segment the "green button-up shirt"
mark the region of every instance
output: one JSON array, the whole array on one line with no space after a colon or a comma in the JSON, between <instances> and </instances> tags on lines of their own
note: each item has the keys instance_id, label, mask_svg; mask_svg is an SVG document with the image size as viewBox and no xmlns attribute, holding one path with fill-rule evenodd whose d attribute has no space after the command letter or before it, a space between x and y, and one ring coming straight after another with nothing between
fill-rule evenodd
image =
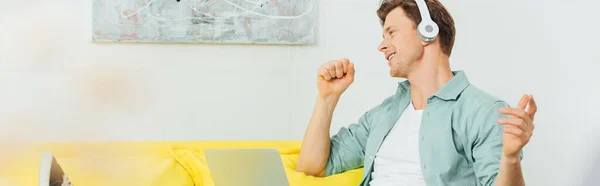
<instances>
[{"instance_id":1,"label":"green button-up shirt","mask_svg":"<svg viewBox=\"0 0 600 186\"><path fill-rule=\"evenodd\" d=\"M463 71L453 71L454 77L436 93L427 100L427 105L424 111L419 133L419 154L423 176L427 185L441 186L446 185L458 186L493 185L499 169L502 152L502 126L497 124L497 120L507 116L498 112L498 108L509 107L507 103L490 95L470 84ZM349 170L364 167L361 186L368 186L370 181L376 155L383 141L411 100L409 81L399 83L396 94L387 98L379 105L369 110L355 123L343 128L331 138L331 149L326 168L326 176Z\"/></svg>"}]
</instances>

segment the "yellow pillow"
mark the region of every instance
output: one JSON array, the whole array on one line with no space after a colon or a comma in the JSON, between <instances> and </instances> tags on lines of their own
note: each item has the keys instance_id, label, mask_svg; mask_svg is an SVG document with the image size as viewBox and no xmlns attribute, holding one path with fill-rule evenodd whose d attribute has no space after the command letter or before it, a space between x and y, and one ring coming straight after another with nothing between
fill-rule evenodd
<instances>
[{"instance_id":1,"label":"yellow pillow","mask_svg":"<svg viewBox=\"0 0 600 186\"><path fill-rule=\"evenodd\" d=\"M282 161L286 174L291 186L340 186L357 185L360 183L362 174L362 168L349 171L343 173L321 178L306 175L304 173L295 171L296 163L297 162L299 149L278 149L281 155ZM180 163L189 174L196 186L214 186L214 184L203 153L201 152L188 149L171 149L171 153L176 161Z\"/></svg>"}]
</instances>

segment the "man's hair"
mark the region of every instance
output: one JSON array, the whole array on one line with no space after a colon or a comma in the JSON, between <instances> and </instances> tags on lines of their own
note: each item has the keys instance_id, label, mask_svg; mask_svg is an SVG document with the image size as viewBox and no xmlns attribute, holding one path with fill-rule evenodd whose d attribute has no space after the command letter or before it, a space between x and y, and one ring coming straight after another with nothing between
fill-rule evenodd
<instances>
[{"instance_id":1,"label":"man's hair","mask_svg":"<svg viewBox=\"0 0 600 186\"><path fill-rule=\"evenodd\" d=\"M450 14L442 4L437 0L426 0L427 5L432 19L438 25L439 29L439 33L438 38L440 41L441 48L443 53L449 56L451 54L455 39L455 31L454 21ZM382 25L384 25L386 17L390 12L396 8L402 8L407 16L416 26L420 23L422 19L418 8L415 0L383 0L383 1L380 7L377 11L377 14L380 19Z\"/></svg>"}]
</instances>

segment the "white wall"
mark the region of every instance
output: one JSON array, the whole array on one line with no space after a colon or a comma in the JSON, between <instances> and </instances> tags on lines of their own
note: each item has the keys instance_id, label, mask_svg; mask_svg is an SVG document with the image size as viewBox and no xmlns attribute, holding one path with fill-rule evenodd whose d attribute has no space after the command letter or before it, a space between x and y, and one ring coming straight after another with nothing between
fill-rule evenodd
<instances>
[{"instance_id":1,"label":"white wall","mask_svg":"<svg viewBox=\"0 0 600 186\"><path fill-rule=\"evenodd\" d=\"M383 57L376 49L381 37L379 24L375 13L377 0L319 0L318 44L313 46L174 44L91 44L91 1L55 0L14 1L2 0L0 4L0 132L0 140L86 141L105 140L197 140L220 139L260 140L301 139L308 121L316 94L315 71L321 62L346 57L356 62L357 74L356 81L347 91L337 109L333 120L332 133L358 119L360 115L393 93L398 80L388 77L388 69ZM524 172L529 185L594 185L589 175L600 175L600 128L597 116L600 90L597 86L600 54L598 50L600 27L596 22L598 2L578 0L486 1L443 1L455 18L457 29L457 40L451 61L453 68L465 70L473 84L515 105L522 93L533 93L539 105L536 134L525 149Z\"/></svg>"}]
</instances>

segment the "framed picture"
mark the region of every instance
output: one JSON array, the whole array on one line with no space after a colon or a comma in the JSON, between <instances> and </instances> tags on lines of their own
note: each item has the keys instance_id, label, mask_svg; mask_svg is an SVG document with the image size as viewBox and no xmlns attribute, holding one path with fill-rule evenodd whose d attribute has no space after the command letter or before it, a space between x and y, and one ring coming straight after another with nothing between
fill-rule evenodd
<instances>
[{"instance_id":1,"label":"framed picture","mask_svg":"<svg viewBox=\"0 0 600 186\"><path fill-rule=\"evenodd\" d=\"M93 0L93 27L92 34L94 42L147 42L170 43L234 43L257 44L315 44L316 18L317 12L315 0Z\"/></svg>"}]
</instances>

